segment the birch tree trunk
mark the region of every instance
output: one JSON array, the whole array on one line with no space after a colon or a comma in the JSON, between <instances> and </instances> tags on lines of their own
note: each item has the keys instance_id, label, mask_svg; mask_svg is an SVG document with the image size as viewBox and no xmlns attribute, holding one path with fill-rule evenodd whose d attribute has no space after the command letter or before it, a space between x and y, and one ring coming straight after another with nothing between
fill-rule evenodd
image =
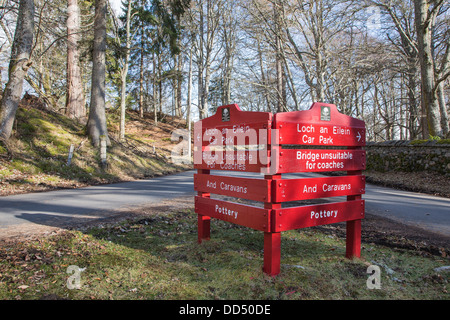
<instances>
[{"instance_id":1,"label":"birch tree trunk","mask_svg":"<svg viewBox=\"0 0 450 320\"><path fill-rule=\"evenodd\" d=\"M447 138L449 134L450 130L449 125L449 119L446 106L444 92L444 86L442 81L438 85L437 90L438 100L440 111L441 120L442 136L445 138Z\"/></svg>"},{"instance_id":2,"label":"birch tree trunk","mask_svg":"<svg viewBox=\"0 0 450 320\"><path fill-rule=\"evenodd\" d=\"M130 31L132 2L129 0L128 2L126 28L126 50L124 60L124 66L122 70L121 79L121 97L120 112L121 110L120 117L120 123L119 140L125 139L125 122L126 100L126 84L128 72L130 51L131 45L131 36Z\"/></svg>"},{"instance_id":3,"label":"birch tree trunk","mask_svg":"<svg viewBox=\"0 0 450 320\"><path fill-rule=\"evenodd\" d=\"M141 118L143 118L144 106L144 95L143 91L144 79L144 49L145 48L141 47L140 58L140 68L139 87L139 113Z\"/></svg>"},{"instance_id":4,"label":"birch tree trunk","mask_svg":"<svg viewBox=\"0 0 450 320\"><path fill-rule=\"evenodd\" d=\"M181 52L178 56L177 73L177 90L176 94L177 100L176 98L177 103L176 108L176 113L178 117L182 117L182 87L183 77L182 73L183 67L183 58Z\"/></svg>"},{"instance_id":5,"label":"birch tree trunk","mask_svg":"<svg viewBox=\"0 0 450 320\"><path fill-rule=\"evenodd\" d=\"M434 3L436 1L418 0L414 1L416 28L418 43L418 48L421 72L422 94L422 104L423 114L425 114L427 119L427 128L423 128L424 138L428 138L428 135L435 136L440 134L440 115L438 98L436 93L435 82L434 65L432 51L432 30L434 22L438 9L436 4L432 7L430 7L430 3ZM428 134L425 133L428 129Z\"/></svg>"},{"instance_id":6,"label":"birch tree trunk","mask_svg":"<svg viewBox=\"0 0 450 320\"><path fill-rule=\"evenodd\" d=\"M110 141L108 135L106 123L105 102L105 85L106 69L105 62L106 40L106 24L107 0L96 0L95 5L94 32L93 57L91 97L90 106L89 118L87 126L87 130L94 146L98 146L102 137L107 140L107 145L110 145Z\"/></svg>"},{"instance_id":7,"label":"birch tree trunk","mask_svg":"<svg viewBox=\"0 0 450 320\"><path fill-rule=\"evenodd\" d=\"M186 114L187 112L186 121L186 126L190 131L191 113L191 106L192 86L192 68L193 56L192 47L190 47L189 52L189 66L188 79L187 98L187 109Z\"/></svg>"},{"instance_id":8,"label":"birch tree trunk","mask_svg":"<svg viewBox=\"0 0 450 320\"><path fill-rule=\"evenodd\" d=\"M192 62L193 58L192 47L190 47L189 52L189 67L188 82L187 103L186 118L187 124L186 124L188 131L188 149L189 159L191 159L192 151L192 142L191 121L191 105L192 83Z\"/></svg>"},{"instance_id":9,"label":"birch tree trunk","mask_svg":"<svg viewBox=\"0 0 450 320\"><path fill-rule=\"evenodd\" d=\"M153 51L153 58L152 56L153 64L153 105L154 119L154 123L156 127L158 124L158 117L157 110L158 112L157 103L158 100L157 95L157 77L156 79L157 74L156 70L157 70L155 54Z\"/></svg>"},{"instance_id":10,"label":"birch tree trunk","mask_svg":"<svg viewBox=\"0 0 450 320\"><path fill-rule=\"evenodd\" d=\"M198 55L199 57L197 62L198 70L198 98L199 118L201 119L206 118L207 112L204 107L203 78L203 71L204 55L203 51L204 43L203 45L204 39L204 27L203 22L204 24L203 7L203 1L199 1L199 36Z\"/></svg>"},{"instance_id":11,"label":"birch tree trunk","mask_svg":"<svg viewBox=\"0 0 450 320\"><path fill-rule=\"evenodd\" d=\"M277 91L277 112L281 112L285 111L286 104L285 87L285 76L283 68L282 52L281 24L280 20L281 4L279 0L278 0L273 4L274 8L275 37L276 45L276 69Z\"/></svg>"},{"instance_id":12,"label":"birch tree trunk","mask_svg":"<svg viewBox=\"0 0 450 320\"><path fill-rule=\"evenodd\" d=\"M4 90L0 106L0 137L6 140L8 140L12 132L13 124L23 89L23 81L31 64L30 59L33 41L34 21L35 6L33 0L20 0L19 6L19 10L14 38L11 51L11 57L9 65L9 79Z\"/></svg>"},{"instance_id":13,"label":"birch tree trunk","mask_svg":"<svg viewBox=\"0 0 450 320\"><path fill-rule=\"evenodd\" d=\"M79 56L78 44L80 37L79 33L80 23L80 12L77 0L68 0L67 34L67 81L66 104L66 115L71 118L76 119L80 119L86 116L85 100L82 83Z\"/></svg>"}]
</instances>

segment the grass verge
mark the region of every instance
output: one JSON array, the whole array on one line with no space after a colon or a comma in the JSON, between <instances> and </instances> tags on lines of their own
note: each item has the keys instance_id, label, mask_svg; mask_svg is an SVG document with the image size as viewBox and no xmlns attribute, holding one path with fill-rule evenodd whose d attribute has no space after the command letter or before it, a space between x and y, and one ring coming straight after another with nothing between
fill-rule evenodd
<instances>
[{"instance_id":1,"label":"grass verge","mask_svg":"<svg viewBox=\"0 0 450 320\"><path fill-rule=\"evenodd\" d=\"M448 300L450 296L448 292L449 272L438 268L448 265L448 257L419 254L415 251L388 247L363 242L362 259L349 260L345 258L345 240L339 236L312 228L282 232L282 260L281 273L276 277L267 276L261 269L263 262L263 233L217 220L211 222L211 240L199 245L196 241L196 215L191 208L154 212L114 223L101 225L82 230L67 230L53 235L32 240L12 243L0 247L0 299L6 300L27 299L176 300L187 299L210 300L220 299L239 300L306 300L329 299L362 300L412 299L433 300ZM381 271L381 288L369 290L367 284L369 265L378 265ZM66 273L72 264L82 269L79 289L68 289L68 281L74 286L74 273Z\"/></svg>"}]
</instances>

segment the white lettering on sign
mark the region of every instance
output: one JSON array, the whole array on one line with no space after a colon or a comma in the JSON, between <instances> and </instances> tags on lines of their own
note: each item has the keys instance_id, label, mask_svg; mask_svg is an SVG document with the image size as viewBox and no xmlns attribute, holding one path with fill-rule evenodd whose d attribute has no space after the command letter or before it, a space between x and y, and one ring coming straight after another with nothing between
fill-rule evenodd
<instances>
[{"instance_id":1,"label":"white lettering on sign","mask_svg":"<svg viewBox=\"0 0 450 320\"><path fill-rule=\"evenodd\" d=\"M244 153L246 154L240 153L237 154L233 153L225 152L225 158L227 162L234 161L238 160L237 161L242 162L249 161L251 164L253 160L252 154L250 153Z\"/></svg>"},{"instance_id":2,"label":"white lettering on sign","mask_svg":"<svg viewBox=\"0 0 450 320\"><path fill-rule=\"evenodd\" d=\"M301 126L300 124L297 124L297 132L299 132L314 133L315 131L315 127L312 125L305 125Z\"/></svg>"},{"instance_id":3,"label":"white lettering on sign","mask_svg":"<svg viewBox=\"0 0 450 320\"><path fill-rule=\"evenodd\" d=\"M231 210L223 206L222 207L216 204L215 207L215 212L226 215L228 215L237 219L238 213L238 211Z\"/></svg>"},{"instance_id":4,"label":"white lettering on sign","mask_svg":"<svg viewBox=\"0 0 450 320\"><path fill-rule=\"evenodd\" d=\"M311 124L309 125L305 124L297 123L296 131L299 133L302 133L301 138L301 142L304 144L317 144L326 145L332 145L336 142L333 140L340 139L335 136L350 136L353 134L351 128L347 127L335 126L330 127L324 126L315 126ZM359 142L361 139L361 135L358 131L356 136ZM317 137L319 141L315 141ZM321 135L317 135L318 132Z\"/></svg>"},{"instance_id":5,"label":"white lettering on sign","mask_svg":"<svg viewBox=\"0 0 450 320\"><path fill-rule=\"evenodd\" d=\"M303 189L303 193L316 193L317 191L317 184L313 186L309 186L305 185Z\"/></svg>"},{"instance_id":6,"label":"white lettering on sign","mask_svg":"<svg viewBox=\"0 0 450 320\"><path fill-rule=\"evenodd\" d=\"M349 135L351 134L351 130L348 128L344 128L337 126L333 126L333 134L338 135Z\"/></svg>"},{"instance_id":7,"label":"white lettering on sign","mask_svg":"<svg viewBox=\"0 0 450 320\"><path fill-rule=\"evenodd\" d=\"M338 210L321 210L316 212L316 211L313 210L312 209L310 218L312 219L315 218L315 219L332 217L336 218L338 213Z\"/></svg>"},{"instance_id":8,"label":"white lettering on sign","mask_svg":"<svg viewBox=\"0 0 450 320\"><path fill-rule=\"evenodd\" d=\"M233 133L244 133L248 131L249 131L250 127L247 125L248 126L240 125L233 125Z\"/></svg>"},{"instance_id":9,"label":"white lettering on sign","mask_svg":"<svg viewBox=\"0 0 450 320\"><path fill-rule=\"evenodd\" d=\"M221 190L237 192L242 193L247 193L247 187L233 185L224 183L225 182L221 182L220 185Z\"/></svg>"},{"instance_id":10,"label":"white lettering on sign","mask_svg":"<svg viewBox=\"0 0 450 320\"><path fill-rule=\"evenodd\" d=\"M235 192L242 193L246 194L248 192L248 188L245 186L243 186L228 184L224 182L220 182L220 189L222 190ZM210 188L217 189L217 181L212 182L209 180L207 180L206 183L206 187Z\"/></svg>"},{"instance_id":11,"label":"white lettering on sign","mask_svg":"<svg viewBox=\"0 0 450 320\"><path fill-rule=\"evenodd\" d=\"M297 160L307 160L316 161L316 159L319 159L320 155L319 153L315 153L310 151L308 152L297 151Z\"/></svg>"},{"instance_id":12,"label":"white lettering on sign","mask_svg":"<svg viewBox=\"0 0 450 320\"><path fill-rule=\"evenodd\" d=\"M324 185L323 183L322 190L325 192L336 191L340 191L351 190L351 184L343 184L329 185L325 183Z\"/></svg>"},{"instance_id":13,"label":"white lettering on sign","mask_svg":"<svg viewBox=\"0 0 450 320\"><path fill-rule=\"evenodd\" d=\"M340 191L351 190L351 184L329 184L326 183L322 184L322 190L323 192ZM309 186L305 184L303 187L303 193L316 193L318 189L318 188L317 184L313 185L314 186Z\"/></svg>"},{"instance_id":14,"label":"white lettering on sign","mask_svg":"<svg viewBox=\"0 0 450 320\"><path fill-rule=\"evenodd\" d=\"M330 135L329 137L319 136L319 143L324 144L333 144L333 139Z\"/></svg>"},{"instance_id":15,"label":"white lettering on sign","mask_svg":"<svg viewBox=\"0 0 450 320\"><path fill-rule=\"evenodd\" d=\"M213 188L216 189L216 182L210 182L208 179L207 182L207 187Z\"/></svg>"},{"instance_id":16,"label":"white lettering on sign","mask_svg":"<svg viewBox=\"0 0 450 320\"><path fill-rule=\"evenodd\" d=\"M305 163L305 167L310 170L317 169L344 169L344 162L333 161L335 160L353 160L353 153L348 151L338 152L331 152L319 153L311 151L303 152L305 151L297 151L296 156L296 160L302 160L306 161ZM320 160L334 160L330 162L320 162Z\"/></svg>"},{"instance_id":17,"label":"white lettering on sign","mask_svg":"<svg viewBox=\"0 0 450 320\"><path fill-rule=\"evenodd\" d=\"M205 132L205 136L214 135L216 135L220 133L220 131L218 129L214 128L209 128L211 129L206 129Z\"/></svg>"},{"instance_id":18,"label":"white lettering on sign","mask_svg":"<svg viewBox=\"0 0 450 320\"><path fill-rule=\"evenodd\" d=\"M234 164L226 163L221 163L220 166L221 169L224 170L236 170L245 171L246 169L246 168L245 164L238 164L232 163ZM215 166L215 163L214 165L209 166L212 168L216 167Z\"/></svg>"},{"instance_id":19,"label":"white lettering on sign","mask_svg":"<svg viewBox=\"0 0 450 320\"><path fill-rule=\"evenodd\" d=\"M203 141L207 141L211 145L235 145L235 138L238 142L243 139L249 139L251 144L257 144L259 136L267 136L267 129L260 129L258 130L249 126L245 124L237 124L230 128L207 128L204 133L203 137ZM199 133L197 136L197 141L201 140Z\"/></svg>"},{"instance_id":20,"label":"white lettering on sign","mask_svg":"<svg viewBox=\"0 0 450 320\"><path fill-rule=\"evenodd\" d=\"M302 143L307 144L313 144L314 142L314 137L310 137L306 135L303 135L302 138Z\"/></svg>"}]
</instances>

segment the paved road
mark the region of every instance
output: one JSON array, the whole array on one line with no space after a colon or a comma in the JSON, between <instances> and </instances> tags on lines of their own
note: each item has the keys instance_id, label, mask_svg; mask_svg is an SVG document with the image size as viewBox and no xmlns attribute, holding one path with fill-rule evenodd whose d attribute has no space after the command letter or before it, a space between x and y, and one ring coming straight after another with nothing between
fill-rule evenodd
<instances>
[{"instance_id":1,"label":"paved road","mask_svg":"<svg viewBox=\"0 0 450 320\"><path fill-rule=\"evenodd\" d=\"M0 229L28 222L52 226L59 226L65 223L69 224L91 218L110 216L114 210L130 209L152 203L156 203L163 200L182 196L194 193L193 184L193 171L145 180L141 180L75 189L69 189L45 192L0 197Z\"/></svg>"},{"instance_id":2,"label":"paved road","mask_svg":"<svg viewBox=\"0 0 450 320\"><path fill-rule=\"evenodd\" d=\"M114 210L137 207L167 199L194 194L193 183L193 171L181 173L158 178L76 189L53 191L49 192L0 197L0 230L9 226L16 226L22 223L30 222L42 225L57 226L65 222L69 223L76 222L80 219L102 217L106 215L111 215ZM445 235L450 236L450 199L397 190L375 186L368 184L366 188L366 193L363 197L366 201L366 212L379 215ZM286 175L286 179L300 175ZM333 201L338 201L340 198L329 198ZM230 171L219 174L231 175Z\"/></svg>"}]
</instances>

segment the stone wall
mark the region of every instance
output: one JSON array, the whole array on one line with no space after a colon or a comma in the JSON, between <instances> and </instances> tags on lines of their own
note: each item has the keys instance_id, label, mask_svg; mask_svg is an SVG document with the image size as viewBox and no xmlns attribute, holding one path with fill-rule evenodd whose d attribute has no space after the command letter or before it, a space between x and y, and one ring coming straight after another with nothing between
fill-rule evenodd
<instances>
[{"instance_id":1,"label":"stone wall","mask_svg":"<svg viewBox=\"0 0 450 320\"><path fill-rule=\"evenodd\" d=\"M367 142L366 148L367 162L367 170L371 170L384 172L389 171L403 171L407 172L416 171L432 171L447 175L450 175L450 144L445 144L434 141L386 141L384 142Z\"/></svg>"}]
</instances>

